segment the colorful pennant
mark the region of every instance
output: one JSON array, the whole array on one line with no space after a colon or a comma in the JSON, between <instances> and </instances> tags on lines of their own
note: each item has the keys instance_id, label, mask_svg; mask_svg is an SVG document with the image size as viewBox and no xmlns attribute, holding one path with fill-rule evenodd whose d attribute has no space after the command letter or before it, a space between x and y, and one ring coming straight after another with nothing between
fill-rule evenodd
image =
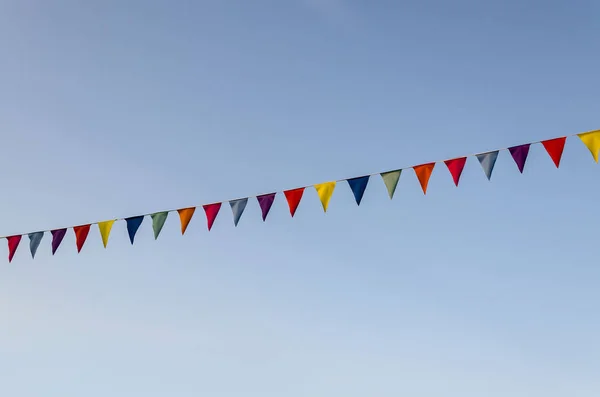
<instances>
[{"instance_id":1,"label":"colorful pennant","mask_svg":"<svg viewBox=\"0 0 600 397\"><path fill-rule=\"evenodd\" d=\"M325 213L327 211L328 205L336 186L336 181L331 181L333 182L328 182L314 185L323 207Z\"/></svg>"},{"instance_id":2,"label":"colorful pennant","mask_svg":"<svg viewBox=\"0 0 600 397\"><path fill-rule=\"evenodd\" d=\"M458 187L459 181L465 165L466 163L467 157L456 158L456 159L447 160L443 163L445 163L451 175L456 186Z\"/></svg>"},{"instance_id":3,"label":"colorful pennant","mask_svg":"<svg viewBox=\"0 0 600 397\"><path fill-rule=\"evenodd\" d=\"M562 137L560 138L546 140L541 142L557 168L559 168L560 163L564 149L566 141L566 137Z\"/></svg>"},{"instance_id":4,"label":"colorful pennant","mask_svg":"<svg viewBox=\"0 0 600 397\"><path fill-rule=\"evenodd\" d=\"M492 173L498 156L499 151L493 151L476 155L479 161L488 180L491 180Z\"/></svg>"},{"instance_id":5,"label":"colorful pennant","mask_svg":"<svg viewBox=\"0 0 600 397\"><path fill-rule=\"evenodd\" d=\"M578 134L578 136L588 149L592 155L596 163L598 163L598 157L600 149L600 130L594 130L596 131L591 131L584 133Z\"/></svg>"},{"instance_id":6,"label":"colorful pennant","mask_svg":"<svg viewBox=\"0 0 600 397\"><path fill-rule=\"evenodd\" d=\"M137 217L133 217L127 218L125 220L127 225L127 229L130 241L133 246L135 236L144 219L144 216L135 216Z\"/></svg>"},{"instance_id":7,"label":"colorful pennant","mask_svg":"<svg viewBox=\"0 0 600 397\"><path fill-rule=\"evenodd\" d=\"M214 204L205 205L203 206L207 219L208 230L210 231L217 216L221 207L221 203L212 203Z\"/></svg>"},{"instance_id":8,"label":"colorful pennant","mask_svg":"<svg viewBox=\"0 0 600 397\"><path fill-rule=\"evenodd\" d=\"M300 188L284 191L285 196L289 207L291 216L294 217L295 213L300 202L302 198L305 188Z\"/></svg>"},{"instance_id":9,"label":"colorful pennant","mask_svg":"<svg viewBox=\"0 0 600 397\"><path fill-rule=\"evenodd\" d=\"M67 229L63 227L63 229L52 230L51 232L52 238L52 244L51 242L52 250L52 255L54 255L62 242L66 234Z\"/></svg>"},{"instance_id":10,"label":"colorful pennant","mask_svg":"<svg viewBox=\"0 0 600 397\"><path fill-rule=\"evenodd\" d=\"M76 237L76 245L78 253L80 252L88 236L90 229L91 225L89 223L88 225L84 225L78 226L73 227L74 232Z\"/></svg>"},{"instance_id":11,"label":"colorful pennant","mask_svg":"<svg viewBox=\"0 0 600 397\"><path fill-rule=\"evenodd\" d=\"M365 191L369 181L370 176L366 176L349 179L347 181L352 191L356 201L357 205L360 205Z\"/></svg>"},{"instance_id":12,"label":"colorful pennant","mask_svg":"<svg viewBox=\"0 0 600 397\"><path fill-rule=\"evenodd\" d=\"M515 146L508 149L518 168L521 174L523 173L525 164L527 159L530 147L530 144L525 144L523 145Z\"/></svg>"},{"instance_id":13,"label":"colorful pennant","mask_svg":"<svg viewBox=\"0 0 600 397\"><path fill-rule=\"evenodd\" d=\"M418 166L414 166L413 168L422 188L424 194L426 194L427 189L429 180L433 170L435 166L435 163L429 163L427 164L423 164Z\"/></svg>"},{"instance_id":14,"label":"colorful pennant","mask_svg":"<svg viewBox=\"0 0 600 397\"><path fill-rule=\"evenodd\" d=\"M395 171L385 172L380 174L387 189L390 199L393 199L394 194L401 175L402 170L400 169Z\"/></svg>"},{"instance_id":15,"label":"colorful pennant","mask_svg":"<svg viewBox=\"0 0 600 397\"><path fill-rule=\"evenodd\" d=\"M155 240L157 239L165 223L168 216L168 211L162 211L164 212L159 212L152 214L151 213L152 224Z\"/></svg>"},{"instance_id":16,"label":"colorful pennant","mask_svg":"<svg viewBox=\"0 0 600 397\"><path fill-rule=\"evenodd\" d=\"M110 220L106 221L100 222L98 224L99 232L100 232L104 248L106 248L111 230L112 230L112 227L115 222L115 220Z\"/></svg>"},{"instance_id":17,"label":"colorful pennant","mask_svg":"<svg viewBox=\"0 0 600 397\"><path fill-rule=\"evenodd\" d=\"M21 235L17 235L15 236L11 236L7 237L7 240L9 252L8 260L9 258L9 263L11 262L17 249L22 237Z\"/></svg>"},{"instance_id":18,"label":"colorful pennant","mask_svg":"<svg viewBox=\"0 0 600 397\"><path fill-rule=\"evenodd\" d=\"M239 221L246 207L248 200L248 198L244 198L240 199L232 200L229 202L232 210L233 215L234 225L235 226L237 227Z\"/></svg>"},{"instance_id":19,"label":"colorful pennant","mask_svg":"<svg viewBox=\"0 0 600 397\"><path fill-rule=\"evenodd\" d=\"M33 260L35 257L35 255L39 246L44 235L44 232L36 232L32 233L29 233L28 236L30 240L30 250L32 258Z\"/></svg>"},{"instance_id":20,"label":"colorful pennant","mask_svg":"<svg viewBox=\"0 0 600 397\"><path fill-rule=\"evenodd\" d=\"M196 207L193 207L189 208L179 209L178 212L180 218L181 228L181 234L184 235L187 228L193 216L196 209Z\"/></svg>"},{"instance_id":21,"label":"colorful pennant","mask_svg":"<svg viewBox=\"0 0 600 397\"><path fill-rule=\"evenodd\" d=\"M559 168L568 136L540 141L557 168ZM600 151L600 129L576 134L588 149L597 163ZM350 188L357 204L360 205L369 182L371 174L345 180ZM338 180L313 185L318 195L324 211L326 213ZM523 173L529 154L531 143L515 146L507 149L521 173ZM490 180L499 154L499 150L475 154L488 180ZM428 184L436 163L432 162L412 167L424 194L427 194ZM459 157L444 161L452 177L454 184L458 186L468 157ZM403 169L379 173L386 187L388 196L393 199ZM290 215L294 217L305 190L305 187L283 191L289 207ZM155 240L159 236L171 211L163 211L150 214ZM265 221L273 205L277 192L255 197L261 209L263 222ZM124 218L131 245L146 215ZM91 225L73 226L77 250L81 251L88 237ZM246 207L249 197L229 201L236 227ZM206 214L208 230L211 229L223 203L219 202L202 206ZM184 235L197 207L177 209L181 224L181 233ZM116 220L109 220L97 223L104 247L106 248L112 228ZM45 231L28 233L31 256L35 256L45 233ZM52 237L52 255L56 253L66 234L67 228L50 230ZM9 263L13 259L23 235L7 236Z\"/></svg>"}]
</instances>

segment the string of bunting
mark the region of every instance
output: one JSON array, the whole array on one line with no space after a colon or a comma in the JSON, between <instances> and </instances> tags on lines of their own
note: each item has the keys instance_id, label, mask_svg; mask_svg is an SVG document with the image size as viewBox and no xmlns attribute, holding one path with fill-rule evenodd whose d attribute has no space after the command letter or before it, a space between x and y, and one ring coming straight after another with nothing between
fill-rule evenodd
<instances>
[{"instance_id":1,"label":"string of bunting","mask_svg":"<svg viewBox=\"0 0 600 397\"><path fill-rule=\"evenodd\" d=\"M577 136L590 151L594 159L598 163L600 147L600 130L592 131L524 144L507 148L450 159L443 161L450 173L455 185L459 185L460 178L468 157L476 157L489 181L492 174L500 150L508 150L517 166L520 173L523 173L531 145L541 143L557 168L559 167L567 138ZM105 248L108 243L110 234L115 221L125 220L130 241L133 245L135 236L144 219L149 216L151 220L155 239L158 238L170 212L177 212L180 219L182 236L185 232L197 208L197 206L175 210L158 212L149 214L109 220L71 227L75 235L77 251L81 252L93 224L97 225ZM386 187L391 200L394 196L402 171L413 168L424 194L426 194L430 177L437 162L432 162L415 166L341 180L312 185L316 190L325 213L337 183L346 180L359 206L371 176L380 175ZM31 255L33 259L47 230L20 235L6 236L9 251L8 259L11 263L23 236L28 236ZM293 218L305 191L308 186L283 191L289 207L290 214ZM248 203L248 197L228 201L232 212L234 225L237 226ZM266 221L277 192L255 196L260 207L263 221ZM223 202L201 205L206 215L208 230L210 231L223 203ZM56 253L69 228L50 230L52 256Z\"/></svg>"}]
</instances>

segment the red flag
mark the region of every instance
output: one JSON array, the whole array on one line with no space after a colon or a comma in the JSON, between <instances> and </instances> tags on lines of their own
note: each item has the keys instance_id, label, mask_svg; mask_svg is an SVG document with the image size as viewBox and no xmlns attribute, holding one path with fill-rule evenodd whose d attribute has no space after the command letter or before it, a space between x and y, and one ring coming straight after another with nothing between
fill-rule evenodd
<instances>
[{"instance_id":1,"label":"red flag","mask_svg":"<svg viewBox=\"0 0 600 397\"><path fill-rule=\"evenodd\" d=\"M466 157L456 158L457 159L446 160L445 163L453 178L455 185L458 186L460 178L466 162L467 158Z\"/></svg>"},{"instance_id":2,"label":"red flag","mask_svg":"<svg viewBox=\"0 0 600 397\"><path fill-rule=\"evenodd\" d=\"M203 208L206 214L208 225L208 230L210 231L217 216L221 207L221 203L213 203L215 204L204 205Z\"/></svg>"},{"instance_id":3,"label":"red flag","mask_svg":"<svg viewBox=\"0 0 600 397\"><path fill-rule=\"evenodd\" d=\"M8 244L9 254L8 259L9 257L9 262L11 262L20 242L22 237L21 235L17 235L19 236L14 236L6 237Z\"/></svg>"},{"instance_id":4,"label":"red flag","mask_svg":"<svg viewBox=\"0 0 600 397\"><path fill-rule=\"evenodd\" d=\"M543 141L541 142L549 155L553 161L557 168L559 167L564 148L566 141L566 137L559 138Z\"/></svg>"},{"instance_id":5,"label":"red flag","mask_svg":"<svg viewBox=\"0 0 600 397\"><path fill-rule=\"evenodd\" d=\"M284 194L288 203L290 209L290 213L292 217L293 217L302 198L305 188L303 187L304 188L299 188L291 190L284 191Z\"/></svg>"},{"instance_id":6,"label":"red flag","mask_svg":"<svg viewBox=\"0 0 600 397\"><path fill-rule=\"evenodd\" d=\"M424 194L426 194L428 183L432 172L435 166L435 163L422 164L424 165L414 166L413 168L420 183Z\"/></svg>"},{"instance_id":7,"label":"red flag","mask_svg":"<svg viewBox=\"0 0 600 397\"><path fill-rule=\"evenodd\" d=\"M80 252L88 236L90 229L90 224L86 225L77 226L73 227L74 232L76 237L76 244L78 253Z\"/></svg>"}]
</instances>

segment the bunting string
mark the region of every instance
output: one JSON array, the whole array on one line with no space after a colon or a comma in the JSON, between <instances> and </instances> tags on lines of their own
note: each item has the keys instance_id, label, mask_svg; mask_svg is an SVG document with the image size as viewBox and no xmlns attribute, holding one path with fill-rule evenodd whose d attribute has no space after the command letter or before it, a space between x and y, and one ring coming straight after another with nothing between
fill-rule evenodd
<instances>
[{"instance_id":1,"label":"bunting string","mask_svg":"<svg viewBox=\"0 0 600 397\"><path fill-rule=\"evenodd\" d=\"M410 169L414 171L424 195L426 194L430 178L437 164L444 163L455 185L459 186L460 178L468 158L473 157L477 159L486 177L490 181L500 151L508 151L516 165L519 172L524 172L531 145L542 144L555 166L559 168L564 149L567 139L576 136L590 152L595 162L599 162L600 142L600 129L585 132L484 152L433 162L345 179L320 183L283 191L292 218L295 214L306 188L314 187L321 203L324 213L328 210L329 204L338 183L347 182L357 204L360 205L367 186L373 176L380 176L386 188L389 198L393 199L402 172ZM51 236L51 251L53 255L57 252L68 230L72 229L75 236L77 253L82 251L92 225L97 225L105 249L108 244L110 234L115 221L125 221L130 243L134 244L136 234L146 217L150 218L155 240L158 238L170 213L178 212L181 226L181 235L185 233L199 206L160 211L152 213L113 219L82 225L0 237L7 240L8 248L8 259L11 263L24 235L28 237L30 253L34 259L45 234L49 232ZM201 206L206 217L207 227L210 231L225 202L232 211L234 227L238 226L250 198L255 197L261 210L262 220L266 220L278 192L254 196L250 196Z\"/></svg>"}]
</instances>

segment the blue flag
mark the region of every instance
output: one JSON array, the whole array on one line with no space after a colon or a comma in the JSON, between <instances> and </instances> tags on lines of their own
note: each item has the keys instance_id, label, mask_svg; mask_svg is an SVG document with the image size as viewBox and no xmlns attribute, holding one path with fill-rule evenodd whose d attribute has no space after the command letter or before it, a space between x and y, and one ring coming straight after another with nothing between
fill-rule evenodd
<instances>
[{"instance_id":1,"label":"blue flag","mask_svg":"<svg viewBox=\"0 0 600 397\"><path fill-rule=\"evenodd\" d=\"M349 179L347 181L354 195L357 205L359 205L363 197L366 188L369 181L370 176L365 176Z\"/></svg>"},{"instance_id":2,"label":"blue flag","mask_svg":"<svg viewBox=\"0 0 600 397\"><path fill-rule=\"evenodd\" d=\"M248 200L248 198L244 198L240 199L232 200L229 202L232 210L234 222L234 224L236 227L246 207Z\"/></svg>"},{"instance_id":3,"label":"blue flag","mask_svg":"<svg viewBox=\"0 0 600 397\"><path fill-rule=\"evenodd\" d=\"M492 175L492 174L498 155L499 151L494 151L490 152L484 153L476 155L489 181Z\"/></svg>"},{"instance_id":4,"label":"blue flag","mask_svg":"<svg viewBox=\"0 0 600 397\"><path fill-rule=\"evenodd\" d=\"M44 235L44 232L37 232L33 233L30 233L28 236L30 240L30 251L33 259Z\"/></svg>"},{"instance_id":5,"label":"blue flag","mask_svg":"<svg viewBox=\"0 0 600 397\"><path fill-rule=\"evenodd\" d=\"M134 242L134 238L144 218L144 216L138 216L136 217L126 218L127 228L128 234L132 245Z\"/></svg>"}]
</instances>

